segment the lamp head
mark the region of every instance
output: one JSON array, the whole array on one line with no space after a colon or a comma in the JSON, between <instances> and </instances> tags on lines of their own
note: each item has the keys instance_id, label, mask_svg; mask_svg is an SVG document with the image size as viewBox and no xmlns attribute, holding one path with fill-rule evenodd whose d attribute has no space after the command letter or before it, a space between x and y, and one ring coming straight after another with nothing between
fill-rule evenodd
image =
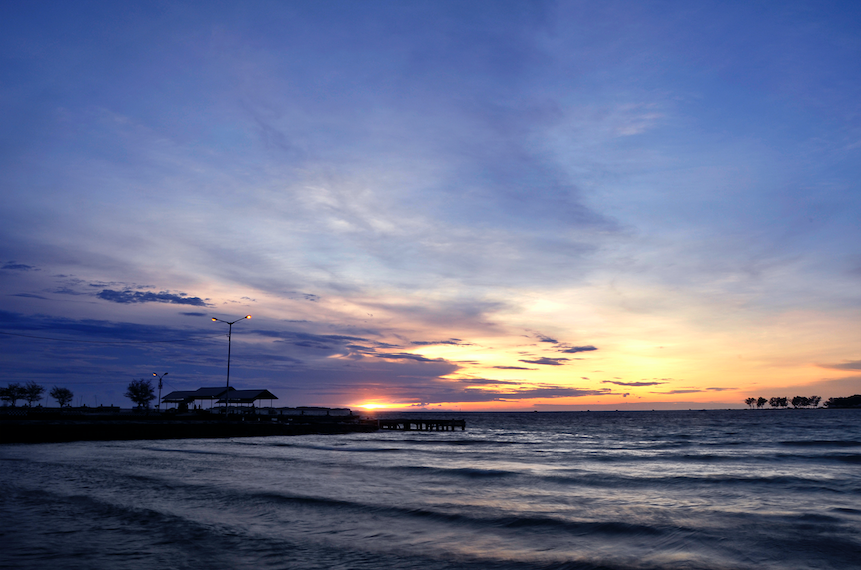
<instances>
[{"instance_id":1,"label":"lamp head","mask_svg":"<svg viewBox=\"0 0 861 570\"><path fill-rule=\"evenodd\" d=\"M217 321L217 319L213 317L211 320L213 321Z\"/></svg>"},{"instance_id":2,"label":"lamp head","mask_svg":"<svg viewBox=\"0 0 861 570\"><path fill-rule=\"evenodd\" d=\"M251 315L247 315L243 318L249 319L253 317Z\"/></svg>"}]
</instances>

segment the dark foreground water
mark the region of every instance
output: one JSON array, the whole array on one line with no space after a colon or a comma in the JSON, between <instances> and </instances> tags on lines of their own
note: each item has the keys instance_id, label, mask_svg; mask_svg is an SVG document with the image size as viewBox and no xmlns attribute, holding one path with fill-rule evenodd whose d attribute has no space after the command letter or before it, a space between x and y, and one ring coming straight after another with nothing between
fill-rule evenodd
<instances>
[{"instance_id":1,"label":"dark foreground water","mask_svg":"<svg viewBox=\"0 0 861 570\"><path fill-rule=\"evenodd\" d=\"M861 568L861 410L746 411L466 414L467 432L414 432L242 439L105 442L0 446L0 568L146 569L150 568L417 569L647 568L722 569Z\"/></svg>"}]
</instances>

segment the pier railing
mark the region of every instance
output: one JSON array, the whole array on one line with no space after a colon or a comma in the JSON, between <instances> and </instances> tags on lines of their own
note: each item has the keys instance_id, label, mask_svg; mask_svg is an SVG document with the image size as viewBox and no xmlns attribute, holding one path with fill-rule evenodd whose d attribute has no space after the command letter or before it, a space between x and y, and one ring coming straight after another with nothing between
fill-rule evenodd
<instances>
[{"instance_id":1,"label":"pier railing","mask_svg":"<svg viewBox=\"0 0 861 570\"><path fill-rule=\"evenodd\" d=\"M391 419L379 419L378 422L379 429L384 430L411 431L453 431L458 428L465 431L465 420L443 419L438 419L395 418Z\"/></svg>"}]
</instances>

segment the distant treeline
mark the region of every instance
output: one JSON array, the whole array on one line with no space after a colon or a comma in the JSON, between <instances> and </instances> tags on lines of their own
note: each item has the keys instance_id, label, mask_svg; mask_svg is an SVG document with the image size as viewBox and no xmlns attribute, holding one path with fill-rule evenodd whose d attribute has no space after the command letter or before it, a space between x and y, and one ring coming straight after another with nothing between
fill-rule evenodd
<instances>
[{"instance_id":1,"label":"distant treeline","mask_svg":"<svg viewBox=\"0 0 861 570\"><path fill-rule=\"evenodd\" d=\"M4 406L16 407L18 400L23 400L31 407L42 399L46 388L36 383L31 381L24 384L14 382L0 388L0 399ZM125 395L141 408L148 408L151 401L155 398L154 389L150 379L132 380ZM74 396L73 392L67 388L55 386L48 393L50 397L56 400L60 407L66 407L70 405Z\"/></svg>"},{"instance_id":2,"label":"distant treeline","mask_svg":"<svg viewBox=\"0 0 861 570\"><path fill-rule=\"evenodd\" d=\"M856 394L848 397L838 397L830 398L824 405L829 408L861 408L861 395Z\"/></svg>"},{"instance_id":3,"label":"distant treeline","mask_svg":"<svg viewBox=\"0 0 861 570\"><path fill-rule=\"evenodd\" d=\"M45 390L43 386L31 381L25 384L15 383L10 383L4 387L0 387L0 400L6 405L16 406L18 400L22 400L26 401L28 406L32 406L36 402L40 401ZM67 388L54 386L50 391L49 395L56 400L61 407L68 406L71 402L73 398L73 393Z\"/></svg>"},{"instance_id":4,"label":"distant treeline","mask_svg":"<svg viewBox=\"0 0 861 570\"><path fill-rule=\"evenodd\" d=\"M756 398L750 397L743 402L751 408L762 408L767 404L772 408L787 408L790 404L795 408L818 408L821 401L821 396L796 396L791 399L787 397L772 397L769 399L762 397ZM861 395L854 395L847 397L834 397L830 398L824 403L824 407L829 408L856 408L861 407Z\"/></svg>"}]
</instances>

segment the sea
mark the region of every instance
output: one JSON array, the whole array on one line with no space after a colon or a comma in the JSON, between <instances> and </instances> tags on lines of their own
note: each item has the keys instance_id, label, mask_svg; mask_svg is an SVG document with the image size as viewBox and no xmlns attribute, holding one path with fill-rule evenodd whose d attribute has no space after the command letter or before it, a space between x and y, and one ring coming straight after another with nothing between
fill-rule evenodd
<instances>
[{"instance_id":1,"label":"sea","mask_svg":"<svg viewBox=\"0 0 861 570\"><path fill-rule=\"evenodd\" d=\"M749 410L411 414L415 417L466 419L466 431L382 432L344 435L0 445L0 567L36 569L422 569L861 569L861 410Z\"/></svg>"}]
</instances>

